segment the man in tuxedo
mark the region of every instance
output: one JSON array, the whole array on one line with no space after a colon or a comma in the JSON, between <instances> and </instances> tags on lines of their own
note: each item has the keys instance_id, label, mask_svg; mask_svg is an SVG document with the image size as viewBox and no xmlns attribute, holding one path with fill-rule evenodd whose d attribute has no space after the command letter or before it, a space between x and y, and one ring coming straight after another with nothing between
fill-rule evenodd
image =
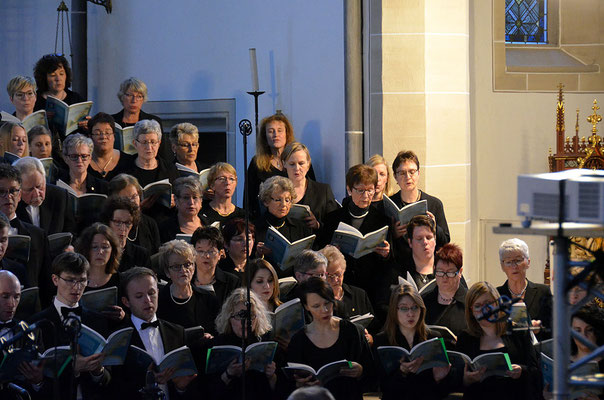
<instances>
[{"instance_id":1,"label":"man in tuxedo","mask_svg":"<svg viewBox=\"0 0 604 400\"><path fill-rule=\"evenodd\" d=\"M40 331L42 351L52 347L70 345L74 332L68 327L80 324L86 325L105 337L109 334L108 322L101 314L83 308L78 304L88 281L89 263L83 255L71 252L65 252L56 257L52 265L52 281L57 290L57 294L51 305L32 317L30 322L42 322ZM104 354L96 354L86 357L77 354L74 369L69 365L58 379L58 391L61 399L74 399L78 398L89 399L104 398L106 389L111 378L109 371L102 366ZM50 398L53 391L53 383L46 377L38 389L41 398ZM77 380L73 385L72 377Z\"/></svg>"},{"instance_id":2,"label":"man in tuxedo","mask_svg":"<svg viewBox=\"0 0 604 400\"><path fill-rule=\"evenodd\" d=\"M46 183L46 172L40 160L34 157L23 157L12 164L20 171L22 180L21 193L21 200L18 205L16 213L19 219L42 229L47 235L62 232L75 232L75 218L73 214L73 200L67 191L54 185Z\"/></svg>"},{"instance_id":3,"label":"man in tuxedo","mask_svg":"<svg viewBox=\"0 0 604 400\"><path fill-rule=\"evenodd\" d=\"M50 257L47 238L42 229L18 219L16 215L17 206L21 198L21 175L15 167L5 164L0 164L0 211L6 215L10 222L10 226L8 230L9 235L13 235L17 234L22 235L29 236L31 239L29 259L26 265L28 283L32 286L38 286L40 289L40 297L44 306L50 299L52 291L50 280Z\"/></svg>"},{"instance_id":4,"label":"man in tuxedo","mask_svg":"<svg viewBox=\"0 0 604 400\"><path fill-rule=\"evenodd\" d=\"M133 267L122 274L121 283L122 303L131 310L131 315L124 324L134 329L130 344L144 349L157 360L169 352L183 346L185 342L184 328L180 326L157 318L156 313L158 305L158 294L157 277L153 271L144 267ZM122 398L137 399L142 397L138 391L146 385L146 371L153 369L151 364L147 370L141 368L137 362L135 354L130 348L123 366L114 368L115 381L114 386L117 394ZM196 375L171 378L175 371L174 368L169 368L160 373L154 372L155 380L169 399L188 398L194 398L195 385L189 385Z\"/></svg>"}]
</instances>

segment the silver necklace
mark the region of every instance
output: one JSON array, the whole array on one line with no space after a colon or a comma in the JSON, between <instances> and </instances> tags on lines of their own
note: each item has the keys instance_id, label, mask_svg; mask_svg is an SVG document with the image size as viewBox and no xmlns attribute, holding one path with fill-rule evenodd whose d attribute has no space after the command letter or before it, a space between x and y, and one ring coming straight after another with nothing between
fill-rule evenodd
<instances>
[{"instance_id":1,"label":"silver necklace","mask_svg":"<svg viewBox=\"0 0 604 400\"><path fill-rule=\"evenodd\" d=\"M449 298L447 298L443 297L441 293L439 291L438 295L441 301L445 303L451 303L453 301L453 297Z\"/></svg>"},{"instance_id":2,"label":"silver necklace","mask_svg":"<svg viewBox=\"0 0 604 400\"><path fill-rule=\"evenodd\" d=\"M178 305L183 305L189 302L192 297L193 293L184 301L177 301L172 292L172 285L170 288L170 294L172 301Z\"/></svg>"},{"instance_id":3,"label":"silver necklace","mask_svg":"<svg viewBox=\"0 0 604 400\"><path fill-rule=\"evenodd\" d=\"M508 287L510 291L510 292L514 297L518 298L523 296L526 290L528 285L528 281L525 280L525 285L523 289L519 294L512 291L511 287L508 281Z\"/></svg>"}]
</instances>

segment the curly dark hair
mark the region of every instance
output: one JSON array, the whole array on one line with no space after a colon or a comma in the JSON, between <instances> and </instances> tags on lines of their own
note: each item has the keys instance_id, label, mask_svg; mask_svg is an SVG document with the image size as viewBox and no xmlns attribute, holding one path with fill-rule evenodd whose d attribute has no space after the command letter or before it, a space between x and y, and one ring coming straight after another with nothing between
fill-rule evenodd
<instances>
[{"instance_id":1,"label":"curly dark hair","mask_svg":"<svg viewBox=\"0 0 604 400\"><path fill-rule=\"evenodd\" d=\"M136 206L136 204L127 198L115 196L110 196L105 202L101 214L101 221L106 224L109 225L110 220L113 218L113 214L115 210L126 210L131 214L132 218L132 226L138 226L141 217L141 213L140 208Z\"/></svg>"},{"instance_id":2,"label":"curly dark hair","mask_svg":"<svg viewBox=\"0 0 604 400\"><path fill-rule=\"evenodd\" d=\"M200 240L208 240L210 244L220 250L224 250L224 239L219 229L210 226L208 227L201 227L196 229L191 238L191 243L194 247Z\"/></svg>"},{"instance_id":3,"label":"curly dark hair","mask_svg":"<svg viewBox=\"0 0 604 400\"><path fill-rule=\"evenodd\" d=\"M55 54L48 54L41 57L36 63L34 67L34 76L39 92L43 93L48 91L47 74L51 73L62 67L63 67L66 73L66 77L65 88L69 88L71 86L72 78L72 71L68 61L63 55Z\"/></svg>"}]
</instances>

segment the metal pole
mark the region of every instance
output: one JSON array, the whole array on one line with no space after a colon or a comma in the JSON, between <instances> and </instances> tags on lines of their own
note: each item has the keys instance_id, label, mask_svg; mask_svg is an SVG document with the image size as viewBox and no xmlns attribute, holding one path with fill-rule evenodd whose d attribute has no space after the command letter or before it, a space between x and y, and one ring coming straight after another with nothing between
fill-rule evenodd
<instances>
[{"instance_id":1,"label":"metal pole","mask_svg":"<svg viewBox=\"0 0 604 400\"><path fill-rule=\"evenodd\" d=\"M554 294L557 301L553 301L554 315L554 338L553 342L554 360L554 382L553 395L556 400L569 399L569 388L568 383L569 373L568 367L570 363L570 319L566 293L568 256L568 239L562 236L557 236L555 240L554 289Z\"/></svg>"},{"instance_id":2,"label":"metal pole","mask_svg":"<svg viewBox=\"0 0 604 400\"><path fill-rule=\"evenodd\" d=\"M71 60L73 76L72 81L72 89L81 95L84 99L88 99L87 88L87 0L72 0L71 5L71 21L73 37L72 60Z\"/></svg>"}]
</instances>

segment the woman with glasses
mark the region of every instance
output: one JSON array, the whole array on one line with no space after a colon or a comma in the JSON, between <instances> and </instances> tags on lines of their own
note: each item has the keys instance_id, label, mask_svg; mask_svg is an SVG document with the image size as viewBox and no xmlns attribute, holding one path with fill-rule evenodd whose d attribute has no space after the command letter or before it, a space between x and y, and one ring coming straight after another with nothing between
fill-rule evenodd
<instances>
[{"instance_id":1,"label":"woman with glasses","mask_svg":"<svg viewBox=\"0 0 604 400\"><path fill-rule=\"evenodd\" d=\"M134 160L133 156L125 153L114 148L115 140L115 122L111 115L101 112L99 112L88 121L89 131L89 135L94 144L91 162L88 171L91 175L104 180L109 181L115 176L128 169Z\"/></svg>"},{"instance_id":2,"label":"woman with glasses","mask_svg":"<svg viewBox=\"0 0 604 400\"><path fill-rule=\"evenodd\" d=\"M310 216L305 219L307 226L316 231L321 227L321 222L328 213L339 208L330 186L327 184L319 183L306 177L311 165L311 159L310 154L306 146L297 142L292 142L286 146L281 155L281 160L289 178L292 182L296 193L296 199L295 203L309 206L311 211Z\"/></svg>"},{"instance_id":3,"label":"woman with glasses","mask_svg":"<svg viewBox=\"0 0 604 400\"><path fill-rule=\"evenodd\" d=\"M248 181L247 185L250 198L249 202L250 212L253 217L257 217L260 213L260 205L262 201L258 199L260 184L273 176L287 176L281 157L282 152L287 145L295 141L293 126L289 120L285 115L279 113L264 118L261 122L256 139L256 153L250 162L248 169ZM312 165L308 172L309 178L315 180L315 175Z\"/></svg>"},{"instance_id":4,"label":"woman with glasses","mask_svg":"<svg viewBox=\"0 0 604 400\"><path fill-rule=\"evenodd\" d=\"M333 312L335 301L332 289L324 279L312 277L300 284L301 301L305 309L311 316L312 322L296 333L292 337L287 350L287 361L309 365L316 370L328 363L345 359L350 362L349 367L340 369L340 376L328 382L325 387L330 390L336 399L362 399L364 379L368 377L373 366L372 356L368 344L356 325L344 319L334 317ZM297 377L295 381L297 387L316 385L320 384L313 376Z\"/></svg>"},{"instance_id":5,"label":"woman with glasses","mask_svg":"<svg viewBox=\"0 0 604 400\"><path fill-rule=\"evenodd\" d=\"M68 167L68 171L60 170L57 183L59 179L68 185L79 195L86 193L95 193L106 194L108 190L108 185L106 181L96 178L87 172L89 167L94 146L91 139L79 133L75 133L67 136L63 143L62 153L65 161Z\"/></svg>"},{"instance_id":6,"label":"woman with glasses","mask_svg":"<svg viewBox=\"0 0 604 400\"><path fill-rule=\"evenodd\" d=\"M160 233L160 237L162 243L175 239L177 234L193 234L197 229L208 225L200 212L202 207L203 195L201 184L196 177L191 176L175 179L173 186L173 191L176 207L175 212L168 214L162 222L157 224L162 227Z\"/></svg>"},{"instance_id":7,"label":"woman with glasses","mask_svg":"<svg viewBox=\"0 0 604 400\"><path fill-rule=\"evenodd\" d=\"M538 356L527 331L507 333L507 316L496 313L487 317L489 309L496 308L500 295L496 288L487 282L477 282L470 287L466 296L465 318L468 329L462 332L458 338L456 350L464 353L473 359L479 355L496 352L508 353L512 369L506 373L506 377L496 376L485 377L486 367L472 372L466 365L462 374L458 374L464 390L464 399L533 399L540 398L540 381L538 369Z\"/></svg>"},{"instance_id":8,"label":"woman with glasses","mask_svg":"<svg viewBox=\"0 0 604 400\"><path fill-rule=\"evenodd\" d=\"M287 178L280 176L274 176L264 181L260 186L259 198L266 208L266 211L256 220L256 239L257 243L256 256L267 256L269 262L273 265L278 265L271 259L270 249L265 246L264 242L269 226L274 228L292 243L295 241L312 235L312 230L308 227L304 221L289 218L288 215L292 205L296 198L296 194L292 182ZM292 276L291 271L282 271L280 268L278 272L280 277L287 276Z\"/></svg>"},{"instance_id":9,"label":"woman with glasses","mask_svg":"<svg viewBox=\"0 0 604 400\"><path fill-rule=\"evenodd\" d=\"M383 331L376 335L373 347L383 399L440 399L449 392L451 378L445 379L449 374L450 366L429 368L419 373L417 372L423 361L421 357L411 361L404 358L400 360L399 368L387 374L382 365L378 348L382 346L397 346L410 350L416 345L426 340L439 337L438 333L428 329L425 323L426 308L421 297L415 288L407 283L396 287L391 293L387 316Z\"/></svg>"},{"instance_id":10,"label":"woman with glasses","mask_svg":"<svg viewBox=\"0 0 604 400\"><path fill-rule=\"evenodd\" d=\"M377 183L377 174L375 170L367 165L359 164L350 168L346 175L346 188L350 199L345 206L329 213L325 219L324 225L317 239L318 247L323 247L331 242L334 233L340 223L344 223L353 227L358 230L364 235L389 225L389 220L374 207L371 207L373 197ZM386 274L389 269L387 259L390 253L390 245L388 241L384 241L381 245L375 248L371 253L356 259L345 253L347 269L346 267L345 279L347 283L357 286L365 290L371 299L375 299L379 276Z\"/></svg>"},{"instance_id":11,"label":"woman with glasses","mask_svg":"<svg viewBox=\"0 0 604 400\"><path fill-rule=\"evenodd\" d=\"M20 76L14 76L9 82L7 86L7 91L10 101L15 107L15 111L13 115L22 121L28 116L33 113L36 100L36 96L37 86L35 81L32 77Z\"/></svg>"},{"instance_id":12,"label":"woman with glasses","mask_svg":"<svg viewBox=\"0 0 604 400\"><path fill-rule=\"evenodd\" d=\"M29 153L28 139L23 124L11 122L0 123L1 124L0 129L0 157L3 157L5 152L9 152L21 158L27 156Z\"/></svg>"},{"instance_id":13,"label":"woman with glasses","mask_svg":"<svg viewBox=\"0 0 604 400\"><path fill-rule=\"evenodd\" d=\"M159 230L157 224L153 218L141 212L141 217L138 225L133 225L129 235L128 240L137 245L149 250L150 254L156 254L161 243ZM143 193L142 189L136 178L127 174L120 174L110 180L108 194L110 196L116 196L129 199L140 211Z\"/></svg>"},{"instance_id":14,"label":"woman with glasses","mask_svg":"<svg viewBox=\"0 0 604 400\"><path fill-rule=\"evenodd\" d=\"M122 254L122 250L118 243L118 239L113 231L106 225L100 223L96 223L82 231L75 245L75 251L83 255L88 259L90 266L88 273L88 283L84 291L91 291L114 287L120 288L120 277L118 270ZM120 302L119 304L107 310L103 310L102 313L111 320L120 321L126 315ZM118 292L118 299L122 298Z\"/></svg>"},{"instance_id":15,"label":"woman with glasses","mask_svg":"<svg viewBox=\"0 0 604 400\"><path fill-rule=\"evenodd\" d=\"M244 313L247 308L247 292L242 288L238 288L226 299L216 320L217 335L212 342L212 346L230 345L240 347L244 339L247 346L259 342L269 340L268 335L272 328L269 315L266 309L254 292L250 292L251 314L251 330L252 336L248 336L248 328L244 321ZM277 364L283 358L278 351L273 361L265 366L263 371L246 369L245 376L245 399L260 400L278 398L275 393L277 389ZM243 370L241 361L235 358L224 372L208 375L208 385L206 390L213 395L212 399L235 399L241 397L242 387L241 375Z\"/></svg>"},{"instance_id":16,"label":"woman with glasses","mask_svg":"<svg viewBox=\"0 0 604 400\"><path fill-rule=\"evenodd\" d=\"M422 295L427 311L425 321L430 325L435 325L447 327L457 336L467 327L464 317L465 313L465 297L468 290L464 282L462 285L463 259L462 249L457 245L449 242L436 252L434 259L434 274L436 283L436 287L432 290ZM447 346L454 346L455 342L448 342Z\"/></svg>"},{"instance_id":17,"label":"woman with glasses","mask_svg":"<svg viewBox=\"0 0 604 400\"><path fill-rule=\"evenodd\" d=\"M137 155L134 161L126 172L137 178L142 188L151 183L159 181L167 178L171 183L179 177L179 174L174 163L169 163L158 157L158 152L162 138L162 133L160 124L154 120L141 120L134 125L134 140L133 144L137 151Z\"/></svg>"},{"instance_id":18,"label":"woman with glasses","mask_svg":"<svg viewBox=\"0 0 604 400\"><path fill-rule=\"evenodd\" d=\"M193 285L200 289L208 291L215 296L221 306L232 291L241 285L238 277L229 273L223 271L217 267L219 261L224 255L224 240L219 230L213 227L206 227L204 228L198 228L192 235L191 242L196 252L195 262L196 266L193 278Z\"/></svg>"},{"instance_id":19,"label":"woman with glasses","mask_svg":"<svg viewBox=\"0 0 604 400\"><path fill-rule=\"evenodd\" d=\"M426 193L418 188L418 184L420 175L420 163L416 154L412 151L402 151L398 153L393 162L392 169L397 183L401 189L398 193L394 194L391 199L399 208L426 199L428 214L436 224L436 247L437 249L450 241L450 236L442 202L437 198ZM406 236L406 226L397 221L395 224L393 233L396 239L394 253L396 258L399 263L404 264L408 262L410 255L410 250L404 237Z\"/></svg>"},{"instance_id":20,"label":"woman with glasses","mask_svg":"<svg viewBox=\"0 0 604 400\"><path fill-rule=\"evenodd\" d=\"M219 261L218 267L224 271L234 274L241 278L246 269L246 243L245 220L241 218L235 218L227 221L222 230L222 234L224 239L225 253L225 257ZM255 241L255 228L254 224L250 222L248 228L249 233L248 240L248 257L251 257Z\"/></svg>"},{"instance_id":21,"label":"woman with glasses","mask_svg":"<svg viewBox=\"0 0 604 400\"><path fill-rule=\"evenodd\" d=\"M191 282L195 271L195 250L191 245L182 240L172 240L162 245L159 254L159 261L161 269L169 277L170 283L160 288L158 302L158 318L189 328L201 325L207 333L215 334L214 320L219 312L218 302L215 297L206 291L200 290L192 286Z\"/></svg>"},{"instance_id":22,"label":"woman with glasses","mask_svg":"<svg viewBox=\"0 0 604 400\"><path fill-rule=\"evenodd\" d=\"M109 226L116 236L118 240L119 247L122 252L122 256L120 262L119 271L123 272L135 266L151 267L149 250L140 246L134 244L128 240L128 236L133 226L138 225L140 220L140 210L133 202L128 199L121 197L112 196L107 199L101 213L101 222Z\"/></svg>"},{"instance_id":23,"label":"woman with glasses","mask_svg":"<svg viewBox=\"0 0 604 400\"><path fill-rule=\"evenodd\" d=\"M210 201L206 201L202 207L201 212L208 224L218 221L222 228L228 220L235 218L245 218L245 211L233 204L232 199L237 187L237 174L235 168L228 163L218 162L211 167L207 176L208 188L213 192L213 196Z\"/></svg>"},{"instance_id":24,"label":"woman with glasses","mask_svg":"<svg viewBox=\"0 0 604 400\"><path fill-rule=\"evenodd\" d=\"M172 151L175 157L175 162L195 172L199 172L208 167L208 166L197 160L199 145L199 134L198 129L194 124L184 122L174 125L171 130L169 137Z\"/></svg>"},{"instance_id":25,"label":"woman with glasses","mask_svg":"<svg viewBox=\"0 0 604 400\"><path fill-rule=\"evenodd\" d=\"M526 276L526 272L530 266L529 249L527 244L523 241L517 238L513 238L502 242L499 248L500 265L507 278L506 282L501 286L497 288L500 294L507 296L511 299L520 299L526 304L528 315L534 328L536 328L535 333L540 340L551 338L552 316L553 309L552 302L552 294L548 285L540 284L529 281Z\"/></svg>"}]
</instances>

